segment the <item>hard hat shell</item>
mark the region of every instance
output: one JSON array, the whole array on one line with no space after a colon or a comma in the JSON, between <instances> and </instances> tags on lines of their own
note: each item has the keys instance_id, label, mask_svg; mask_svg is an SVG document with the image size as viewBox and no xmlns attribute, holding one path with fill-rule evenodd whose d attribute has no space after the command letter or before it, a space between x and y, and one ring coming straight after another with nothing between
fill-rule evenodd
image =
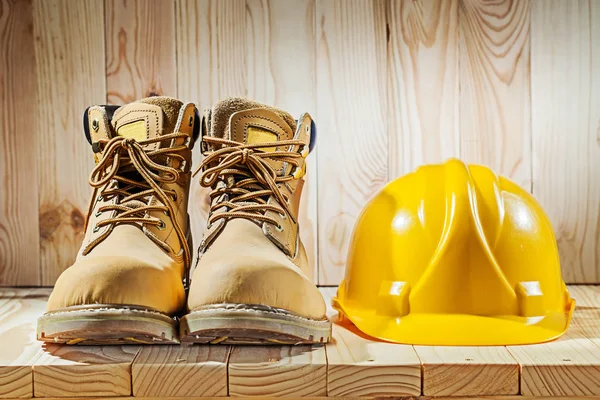
<instances>
[{"instance_id":1,"label":"hard hat shell","mask_svg":"<svg viewBox=\"0 0 600 400\"><path fill-rule=\"evenodd\" d=\"M507 345L540 343L557 338L566 331L575 305L562 279L557 245L549 219L536 201L530 194L508 179L497 176L486 166L468 165L454 158L443 164L425 166L388 184L367 204L357 222L350 247L345 277L333 302L334 307L360 330L370 336L398 343L430 345Z\"/></svg>"}]
</instances>

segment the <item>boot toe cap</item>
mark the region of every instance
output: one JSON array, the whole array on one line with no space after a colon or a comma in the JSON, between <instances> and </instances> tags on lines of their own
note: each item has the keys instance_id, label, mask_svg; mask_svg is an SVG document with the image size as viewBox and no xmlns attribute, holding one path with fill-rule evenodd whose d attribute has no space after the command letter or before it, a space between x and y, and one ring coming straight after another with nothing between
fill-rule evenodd
<instances>
[{"instance_id":1,"label":"boot toe cap","mask_svg":"<svg viewBox=\"0 0 600 400\"><path fill-rule=\"evenodd\" d=\"M47 310L52 311L68 307L90 304L131 305L146 307L171 315L178 311L184 303L185 295L180 275L175 268L151 265L134 258L105 256L103 257L83 258L62 273L56 283L48 302Z\"/></svg>"},{"instance_id":2,"label":"boot toe cap","mask_svg":"<svg viewBox=\"0 0 600 400\"><path fill-rule=\"evenodd\" d=\"M303 317L320 320L325 317L326 308L324 300L321 294L314 284L309 280L293 265L278 264L271 264L253 265L252 260L243 265L229 264L222 262L212 266L209 271L204 270L199 266L193 279L188 300L188 308L192 311L206 305L227 303L236 304L260 304L283 309Z\"/></svg>"}]
</instances>

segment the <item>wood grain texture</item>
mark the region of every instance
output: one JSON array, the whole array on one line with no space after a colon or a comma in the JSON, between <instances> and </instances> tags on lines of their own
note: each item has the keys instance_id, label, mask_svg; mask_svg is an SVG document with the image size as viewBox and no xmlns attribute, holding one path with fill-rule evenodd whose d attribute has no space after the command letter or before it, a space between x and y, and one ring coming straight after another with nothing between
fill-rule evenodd
<instances>
[{"instance_id":1,"label":"wood grain texture","mask_svg":"<svg viewBox=\"0 0 600 400\"><path fill-rule=\"evenodd\" d=\"M229 396L244 396L303 397L326 396L326 376L327 368L326 355L324 346L316 346L299 345L295 346L235 346L231 353L228 366L229 386Z\"/></svg>"},{"instance_id":2,"label":"wood grain texture","mask_svg":"<svg viewBox=\"0 0 600 400\"><path fill-rule=\"evenodd\" d=\"M394 344L374 341L362 335L354 328L348 325L341 325L337 323L337 311L328 316L334 322L333 329L333 341L326 346L328 367L327 372L327 394L331 397L386 397L417 396L421 394L421 363L412 346ZM326 291L321 290L329 305L334 291Z\"/></svg>"},{"instance_id":3,"label":"wood grain texture","mask_svg":"<svg viewBox=\"0 0 600 400\"><path fill-rule=\"evenodd\" d=\"M577 399L586 400L598 400L598 397L590 397L570 396L566 397L562 396L555 397L543 396L538 397L530 396L496 396L474 397L434 397L421 396L419 397L394 398L400 400L434 400L432 399L439 400L579 400ZM147 400L158 400L157 398L143 397L110 397L110 400L124 400L128 399ZM312 400L326 400L330 399L349 400L355 398L348 398L340 397L336 398L319 396L309 398ZM222 400L221 397L193 397L188 399L201 400ZM90 397L70 397L69 400L90 400ZM160 400L181 400L181 397L161 397ZM304 397L288 397L285 399L289 400L293 399L302 400L307 399ZM45 398L45 400L64 400L64 398ZM362 399L374 399L372 398L366 397ZM276 399L274 398L263 398L264 399Z\"/></svg>"},{"instance_id":4,"label":"wood grain texture","mask_svg":"<svg viewBox=\"0 0 600 400\"><path fill-rule=\"evenodd\" d=\"M510 178L527 190L531 190L531 107L530 84L530 1L505 0L486 2L475 0L462 0L459 9L460 47L460 118L461 158L467 162L485 164L497 173Z\"/></svg>"},{"instance_id":5,"label":"wood grain texture","mask_svg":"<svg viewBox=\"0 0 600 400\"><path fill-rule=\"evenodd\" d=\"M572 297L576 299L577 311L573 317L573 325L580 329L584 335L600 347L600 286L571 286L569 289Z\"/></svg>"},{"instance_id":6,"label":"wood grain texture","mask_svg":"<svg viewBox=\"0 0 600 400\"><path fill-rule=\"evenodd\" d=\"M308 112L314 117L316 113L316 76L315 53L316 44L315 29L315 0L294 1L294 6L276 0L247 0L247 30L248 96L258 101L281 108L291 113L297 120L303 113ZM309 264L313 266L311 279L316 282L317 273L317 154L319 146L307 158L307 173L303 190L299 218L300 234L307 253ZM318 132L320 121L316 121Z\"/></svg>"},{"instance_id":7,"label":"wood grain texture","mask_svg":"<svg viewBox=\"0 0 600 400\"><path fill-rule=\"evenodd\" d=\"M450 157L457 157L459 153L459 93L458 0L442 1L389 1L388 78L389 82L388 103L389 170L391 179L410 172L422 163L438 163Z\"/></svg>"},{"instance_id":8,"label":"wood grain texture","mask_svg":"<svg viewBox=\"0 0 600 400\"><path fill-rule=\"evenodd\" d=\"M507 347L521 366L521 394L532 396L600 396L600 343L598 339L600 335L600 324L597 320L600 316L600 296L597 288L571 286L569 290L578 303L570 326L566 334L556 341L544 344L531 346L519 346Z\"/></svg>"},{"instance_id":9,"label":"wood grain texture","mask_svg":"<svg viewBox=\"0 0 600 400\"><path fill-rule=\"evenodd\" d=\"M0 182L4 183L0 195L0 286L21 285L37 285L41 284L39 264L39 232L37 212L38 207L37 170L37 159L31 151L36 149L37 137L35 129L31 124L31 115L26 110L36 102L35 66L32 1L24 1L2 0L0 4L0 152Z\"/></svg>"},{"instance_id":10,"label":"wood grain texture","mask_svg":"<svg viewBox=\"0 0 600 400\"><path fill-rule=\"evenodd\" d=\"M35 0L34 5L34 22L37 87L36 119L38 169L40 258L42 285L53 285L59 274L72 263L83 238L84 215L88 205L90 189L88 183L89 174L94 164L91 150L82 132L81 119L85 108L91 104L101 104L105 100L103 3L87 1L72 2L68 0Z\"/></svg>"},{"instance_id":11,"label":"wood grain texture","mask_svg":"<svg viewBox=\"0 0 600 400\"><path fill-rule=\"evenodd\" d=\"M317 119L319 123L318 182L319 202L318 206L319 284L338 285L344 273L348 246L355 221L366 202L388 180L387 106L386 5L384 1L366 1L317 0Z\"/></svg>"},{"instance_id":12,"label":"wood grain texture","mask_svg":"<svg viewBox=\"0 0 600 400\"><path fill-rule=\"evenodd\" d=\"M36 320L45 310L47 299L50 291L46 289L0 289L0 398L28 398L33 397L32 372L32 366L41 354L41 343L36 341Z\"/></svg>"},{"instance_id":13,"label":"wood grain texture","mask_svg":"<svg viewBox=\"0 0 600 400\"><path fill-rule=\"evenodd\" d=\"M519 395L519 365L504 346L491 347L452 347L430 346L415 346L414 348L423 365L423 395L428 396L478 396L501 395Z\"/></svg>"},{"instance_id":14,"label":"wood grain texture","mask_svg":"<svg viewBox=\"0 0 600 400\"><path fill-rule=\"evenodd\" d=\"M106 0L106 72L107 100L109 104L124 104L153 95L165 95L176 97L176 53L174 18L175 6L173 0L150 1L138 0Z\"/></svg>"},{"instance_id":15,"label":"wood grain texture","mask_svg":"<svg viewBox=\"0 0 600 400\"><path fill-rule=\"evenodd\" d=\"M178 94L181 99L197 103L200 112L206 108L212 108L214 103L228 96L247 96L246 35L246 0L176 0L177 56L177 76ZM200 186L197 179L193 180L190 190L189 208L192 235L196 244L200 243L206 226L210 204L208 194L210 190ZM196 167L202 160L199 143L193 149L193 162Z\"/></svg>"},{"instance_id":16,"label":"wood grain texture","mask_svg":"<svg viewBox=\"0 0 600 400\"><path fill-rule=\"evenodd\" d=\"M35 341L35 321L44 311L50 289L0 289L0 397L14 398L18 396L31 397L26 391L31 389L31 368L32 364L35 395L39 397L116 396L131 396L132 371L134 381L155 385L165 376L177 377L178 383L171 383L170 388L210 385L214 378L197 379L197 374L190 375L186 366L197 363L224 365L228 348L224 346L157 346L153 347L131 346L71 346L51 345L42 350L42 344ZM361 393L382 393L375 390L385 380L391 366L409 365L414 353L410 346L392 345L366 339L336 325L335 342L325 348L305 346L236 346L230 360L229 376L232 395L325 396L326 377L329 373L329 394L338 388L352 393L335 396L354 397ZM598 339L600 335L600 286L570 286L569 290L578 303L570 329L564 337L554 342L537 345L509 347L511 354L523 366L522 399L547 398L554 395L571 398L597 393L600 367ZM423 362L425 392L428 384L427 370L430 365L461 368L453 373L466 381L472 378L487 387L500 378L488 375L487 382L480 375L465 373L464 364L477 364L488 358L490 367L513 363L502 351L503 347L486 348L433 347L415 346L416 351ZM339 359L347 360L347 368L355 370L356 374L346 374L348 389L360 381L365 383L359 390L342 389L343 380L331 378L344 376L343 370L327 372L326 361L333 367ZM454 389L449 393L459 399L461 386L456 386L457 379L446 372L438 383ZM395 368L387 385L397 389L409 374ZM335 294L335 288L320 288L327 301ZM200 395L180 391L176 394L197 399ZM335 311L328 305L327 315L335 320ZM174 394L155 396L173 399ZM410 380L418 385L419 379L413 376ZM383 346L389 347L389 352L382 352ZM505 399L516 399L521 397L501 397Z\"/></svg>"},{"instance_id":17,"label":"wood grain texture","mask_svg":"<svg viewBox=\"0 0 600 400\"><path fill-rule=\"evenodd\" d=\"M533 164L533 193L540 201L550 218L556 233L564 278L567 282L600 283L600 73L600 4L596 1L551 1L533 2L531 39Z\"/></svg>"},{"instance_id":18,"label":"wood grain texture","mask_svg":"<svg viewBox=\"0 0 600 400\"><path fill-rule=\"evenodd\" d=\"M33 367L34 397L76 397L129 396L132 392L132 383L131 365L136 355L140 350L140 346L66 346L58 344L52 344L45 347L43 353L35 363Z\"/></svg>"},{"instance_id":19,"label":"wood grain texture","mask_svg":"<svg viewBox=\"0 0 600 400\"><path fill-rule=\"evenodd\" d=\"M227 346L178 346L146 346L141 349L132 366L132 379L133 395L137 397L202 397L227 396L228 392L227 383L227 360L231 348Z\"/></svg>"}]
</instances>

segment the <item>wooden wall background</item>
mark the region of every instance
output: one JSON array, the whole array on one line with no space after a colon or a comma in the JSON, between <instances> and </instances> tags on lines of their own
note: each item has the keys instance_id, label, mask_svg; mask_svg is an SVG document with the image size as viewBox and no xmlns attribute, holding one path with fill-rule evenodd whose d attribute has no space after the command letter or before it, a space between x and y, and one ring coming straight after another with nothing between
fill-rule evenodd
<instances>
[{"instance_id":1,"label":"wooden wall background","mask_svg":"<svg viewBox=\"0 0 600 400\"><path fill-rule=\"evenodd\" d=\"M309 176L303 207L303 236L315 268L315 280L321 285L336 285L342 277L349 239L357 216L367 199L387 181L426 163L438 162L452 156L488 165L532 191L549 213L558 239L564 276L568 282L600 283L600 0L397 0L79 0L0 0L0 285L51 286L62 270L71 264L80 243L89 193L87 179L93 165L92 154L81 130L81 116L87 104L125 103L152 94L166 94L197 102L201 109L228 95L244 95L300 113L307 110L316 118L319 134L317 151L310 155ZM191 207L196 238L202 234L206 208L205 194L195 182Z\"/></svg>"}]
</instances>

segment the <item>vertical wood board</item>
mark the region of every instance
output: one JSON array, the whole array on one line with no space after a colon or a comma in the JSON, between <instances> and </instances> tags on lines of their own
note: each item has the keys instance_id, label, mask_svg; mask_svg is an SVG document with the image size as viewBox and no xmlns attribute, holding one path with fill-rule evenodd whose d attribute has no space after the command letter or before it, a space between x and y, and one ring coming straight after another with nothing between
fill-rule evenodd
<instances>
[{"instance_id":1,"label":"vertical wood board","mask_svg":"<svg viewBox=\"0 0 600 400\"><path fill-rule=\"evenodd\" d=\"M106 0L106 25L105 30L106 52L106 70L107 100L109 104L126 104L145 97L156 95L177 96L176 65L175 20L174 16L175 6L173 0L150 1L136 0Z\"/></svg>"},{"instance_id":2,"label":"vertical wood board","mask_svg":"<svg viewBox=\"0 0 600 400\"><path fill-rule=\"evenodd\" d=\"M531 67L533 150L533 193L539 200L549 216L556 234L564 279L569 283L600 283L600 73L600 4L596 1L579 0L575 1L550 0L534 2L532 10L531 57Z\"/></svg>"},{"instance_id":3,"label":"vertical wood board","mask_svg":"<svg viewBox=\"0 0 600 400\"><path fill-rule=\"evenodd\" d=\"M449 1L390 1L388 9L389 29L388 54L388 74L389 86L388 97L389 125L388 129L389 145L389 179L393 179L410 172L422 164L441 162L450 157L457 157L459 153L459 57L458 0Z\"/></svg>"},{"instance_id":4,"label":"vertical wood board","mask_svg":"<svg viewBox=\"0 0 600 400\"><path fill-rule=\"evenodd\" d=\"M517 1L507 0L491 2L483 2L475 0L461 0L459 12L460 39L460 118L461 158L467 162L485 164L498 174L507 176L527 190L531 190L531 107L530 84L530 4L528 0Z\"/></svg>"},{"instance_id":5,"label":"vertical wood board","mask_svg":"<svg viewBox=\"0 0 600 400\"><path fill-rule=\"evenodd\" d=\"M317 0L317 119L319 123L318 181L319 203L318 208L319 224L318 229L319 251L319 285L337 285L343 276L350 238L357 217L367 201L388 179L387 97L386 2L378 0L366 2L362 1Z\"/></svg>"},{"instance_id":6,"label":"vertical wood board","mask_svg":"<svg viewBox=\"0 0 600 400\"><path fill-rule=\"evenodd\" d=\"M103 104L105 99L103 2L56 0L35 0L34 5L34 23L37 88L37 101L34 108L36 124L31 126L37 133L37 160L39 203L39 222L41 281L42 285L52 285L63 270L72 264L83 239L83 230L90 192L88 180L93 164L93 153L84 135L82 127L82 115L89 104Z\"/></svg>"},{"instance_id":7,"label":"vertical wood board","mask_svg":"<svg viewBox=\"0 0 600 400\"><path fill-rule=\"evenodd\" d=\"M36 103L36 69L33 24L33 1L24 1L2 0L0 4L0 152L0 182L2 186L0 193L0 286L23 285L40 285L40 244L38 215L37 126L31 122L31 105Z\"/></svg>"}]
</instances>

